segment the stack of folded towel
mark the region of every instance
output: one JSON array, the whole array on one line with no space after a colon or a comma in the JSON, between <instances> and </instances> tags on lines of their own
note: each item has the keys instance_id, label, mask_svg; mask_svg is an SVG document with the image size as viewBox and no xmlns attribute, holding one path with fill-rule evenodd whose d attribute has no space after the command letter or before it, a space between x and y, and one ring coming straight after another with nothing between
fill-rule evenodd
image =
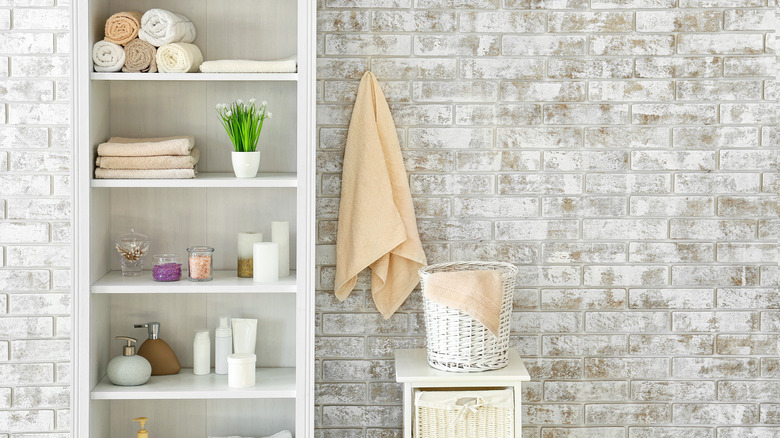
<instances>
[{"instance_id":1,"label":"stack of folded towel","mask_svg":"<svg viewBox=\"0 0 780 438\"><path fill-rule=\"evenodd\" d=\"M196 174L196 168L199 158L199 150L194 147L194 138L190 136L180 136L176 137L150 138L133 138L113 137L98 146L95 177L99 179L179 179L194 178Z\"/></svg>"},{"instance_id":2,"label":"stack of folded towel","mask_svg":"<svg viewBox=\"0 0 780 438\"><path fill-rule=\"evenodd\" d=\"M155 71L177 73L196 72L204 60L199 48L192 44L196 36L195 26L187 17L162 9L152 9L143 14L133 11L116 13L107 20L105 27L105 39L96 43L93 48L93 59L95 71L102 72L157 72Z\"/></svg>"}]
</instances>

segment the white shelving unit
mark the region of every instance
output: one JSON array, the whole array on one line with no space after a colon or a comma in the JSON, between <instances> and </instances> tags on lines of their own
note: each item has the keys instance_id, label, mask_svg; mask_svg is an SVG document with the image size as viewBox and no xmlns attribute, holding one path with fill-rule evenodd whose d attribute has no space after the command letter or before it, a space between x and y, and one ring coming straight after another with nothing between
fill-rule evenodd
<instances>
[{"instance_id":1,"label":"white shelving unit","mask_svg":"<svg viewBox=\"0 0 780 438\"><path fill-rule=\"evenodd\" d=\"M314 226L315 56L316 2L312 0L236 0L229 5L209 0L80 0L74 5L75 60L76 217L74 295L75 322L74 353L73 437L98 438L135 436L135 426L128 420L137 416L151 417L147 427L153 436L194 437L237 435L258 437L289 428L297 438L314 437ZM103 37L104 22L114 11L145 10L158 7L184 14L194 22L198 35L194 43L200 47L206 59L280 59L296 53L299 72L278 74L140 74L92 72L91 46ZM201 153L198 177L187 180L104 180L93 178L97 145L112 136L143 137L192 134ZM207 327L213 332L219 315L258 319L256 387L243 389L229 389L225 375L193 376L192 371L192 338L196 328ZM182 281L165 283L153 281L149 272L140 277L123 277L111 242L132 227L151 238L150 254L176 252L186 262L186 247L204 244L214 247L214 280L207 282ZM106 380L107 361L121 353L121 343L113 339L120 334L145 339L145 330L132 328L132 322L161 321L161 337L171 345L185 368L177 375L152 377L145 386L119 388ZM274 117L267 121L260 139L261 169L256 178L234 179L230 165L231 145L213 109L217 103L254 98L267 101ZM268 239L272 220L286 220L291 222L291 275L270 284L236 277L236 236L239 231L261 231Z\"/></svg>"}]
</instances>

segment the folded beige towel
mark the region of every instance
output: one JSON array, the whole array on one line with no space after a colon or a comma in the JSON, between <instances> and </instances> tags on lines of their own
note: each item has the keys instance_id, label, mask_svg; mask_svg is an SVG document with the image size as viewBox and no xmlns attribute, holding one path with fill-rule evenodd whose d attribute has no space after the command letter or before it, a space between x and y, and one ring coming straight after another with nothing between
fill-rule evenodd
<instances>
[{"instance_id":1,"label":"folded beige towel","mask_svg":"<svg viewBox=\"0 0 780 438\"><path fill-rule=\"evenodd\" d=\"M203 57L199 48L193 44L183 43L173 43L161 46L157 49L156 60L158 66L158 70L163 73L188 73L197 72L203 61Z\"/></svg>"},{"instance_id":2,"label":"folded beige towel","mask_svg":"<svg viewBox=\"0 0 780 438\"><path fill-rule=\"evenodd\" d=\"M142 13L137 11L126 11L116 13L109 17L105 24L105 40L116 44L125 45L137 37L141 25Z\"/></svg>"},{"instance_id":3,"label":"folded beige towel","mask_svg":"<svg viewBox=\"0 0 780 438\"><path fill-rule=\"evenodd\" d=\"M99 156L96 161L96 165L104 169L144 169L148 170L155 169L192 169L198 163L200 154L198 148L193 148L190 156L155 156L121 157Z\"/></svg>"},{"instance_id":4,"label":"folded beige towel","mask_svg":"<svg viewBox=\"0 0 780 438\"><path fill-rule=\"evenodd\" d=\"M124 65L122 69L123 72L133 72L152 73L157 72L156 55L156 48L147 42L136 38L126 44L124 48L126 57Z\"/></svg>"},{"instance_id":5,"label":"folded beige towel","mask_svg":"<svg viewBox=\"0 0 780 438\"><path fill-rule=\"evenodd\" d=\"M95 173L95 178L102 179L183 179L194 178L196 174L196 169L167 169L145 170L111 169L96 168Z\"/></svg>"},{"instance_id":6,"label":"folded beige towel","mask_svg":"<svg viewBox=\"0 0 780 438\"><path fill-rule=\"evenodd\" d=\"M481 323L497 337L503 298L503 290L500 271L490 270L478 271L440 272L431 274L425 282L424 291L425 297L436 303L461 310L474 318Z\"/></svg>"},{"instance_id":7,"label":"folded beige towel","mask_svg":"<svg viewBox=\"0 0 780 438\"><path fill-rule=\"evenodd\" d=\"M360 82L349 128L344 158L337 242L336 297L343 301L354 288L358 274L368 266L372 271L372 292L375 304L384 318L389 318L403 302L418 283L418 269L427 264L418 233L410 190L394 123L384 95L374 75L367 71Z\"/></svg>"},{"instance_id":8,"label":"folded beige towel","mask_svg":"<svg viewBox=\"0 0 780 438\"><path fill-rule=\"evenodd\" d=\"M178 155L184 156L189 155L195 144L193 136L177 136L176 137L138 138L111 137L107 142L99 145L97 151L99 156L128 157L151 156Z\"/></svg>"},{"instance_id":9,"label":"folded beige towel","mask_svg":"<svg viewBox=\"0 0 780 438\"><path fill-rule=\"evenodd\" d=\"M291 73L297 71L297 62L295 57L285 59L265 61L249 60L225 60L205 61L200 66L200 71L206 73L214 73L218 72L223 73Z\"/></svg>"}]
</instances>

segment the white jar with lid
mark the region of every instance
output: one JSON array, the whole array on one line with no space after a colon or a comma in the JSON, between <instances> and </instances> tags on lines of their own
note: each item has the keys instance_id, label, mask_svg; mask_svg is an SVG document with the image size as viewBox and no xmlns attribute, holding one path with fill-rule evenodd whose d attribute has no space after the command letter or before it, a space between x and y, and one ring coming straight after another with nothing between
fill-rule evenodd
<instances>
[{"instance_id":1,"label":"white jar with lid","mask_svg":"<svg viewBox=\"0 0 780 438\"><path fill-rule=\"evenodd\" d=\"M243 388L255 386L255 378L256 356L255 354L245 353L240 353L238 354L232 354L227 357L228 369L228 383L229 387L238 388Z\"/></svg>"}]
</instances>

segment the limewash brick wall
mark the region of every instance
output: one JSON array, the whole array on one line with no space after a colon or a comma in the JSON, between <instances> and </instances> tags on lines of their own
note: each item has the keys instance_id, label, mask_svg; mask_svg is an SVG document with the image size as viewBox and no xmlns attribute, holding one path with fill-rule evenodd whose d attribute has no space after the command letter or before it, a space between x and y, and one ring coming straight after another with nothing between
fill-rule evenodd
<instances>
[{"instance_id":1,"label":"limewash brick wall","mask_svg":"<svg viewBox=\"0 0 780 438\"><path fill-rule=\"evenodd\" d=\"M71 237L72 193L71 178L71 60L70 27L71 5L69 0L0 0L0 438L62 438L70 436L70 339L72 242Z\"/></svg>"},{"instance_id":2,"label":"limewash brick wall","mask_svg":"<svg viewBox=\"0 0 780 438\"><path fill-rule=\"evenodd\" d=\"M421 296L415 291L398 313L385 322L374 309L365 275L347 301L340 303L332 295L342 153L358 80L367 68L377 75L389 100L401 140L421 234L430 263L470 259L506 260L520 267L511 335L533 378L523 392L523 436L529 438L780 438L780 309L778 257L778 137L775 131L774 0L564 0L320 0L318 20L318 145L317 438L400 438L402 393L394 380L393 349L425 346Z\"/></svg>"}]
</instances>

